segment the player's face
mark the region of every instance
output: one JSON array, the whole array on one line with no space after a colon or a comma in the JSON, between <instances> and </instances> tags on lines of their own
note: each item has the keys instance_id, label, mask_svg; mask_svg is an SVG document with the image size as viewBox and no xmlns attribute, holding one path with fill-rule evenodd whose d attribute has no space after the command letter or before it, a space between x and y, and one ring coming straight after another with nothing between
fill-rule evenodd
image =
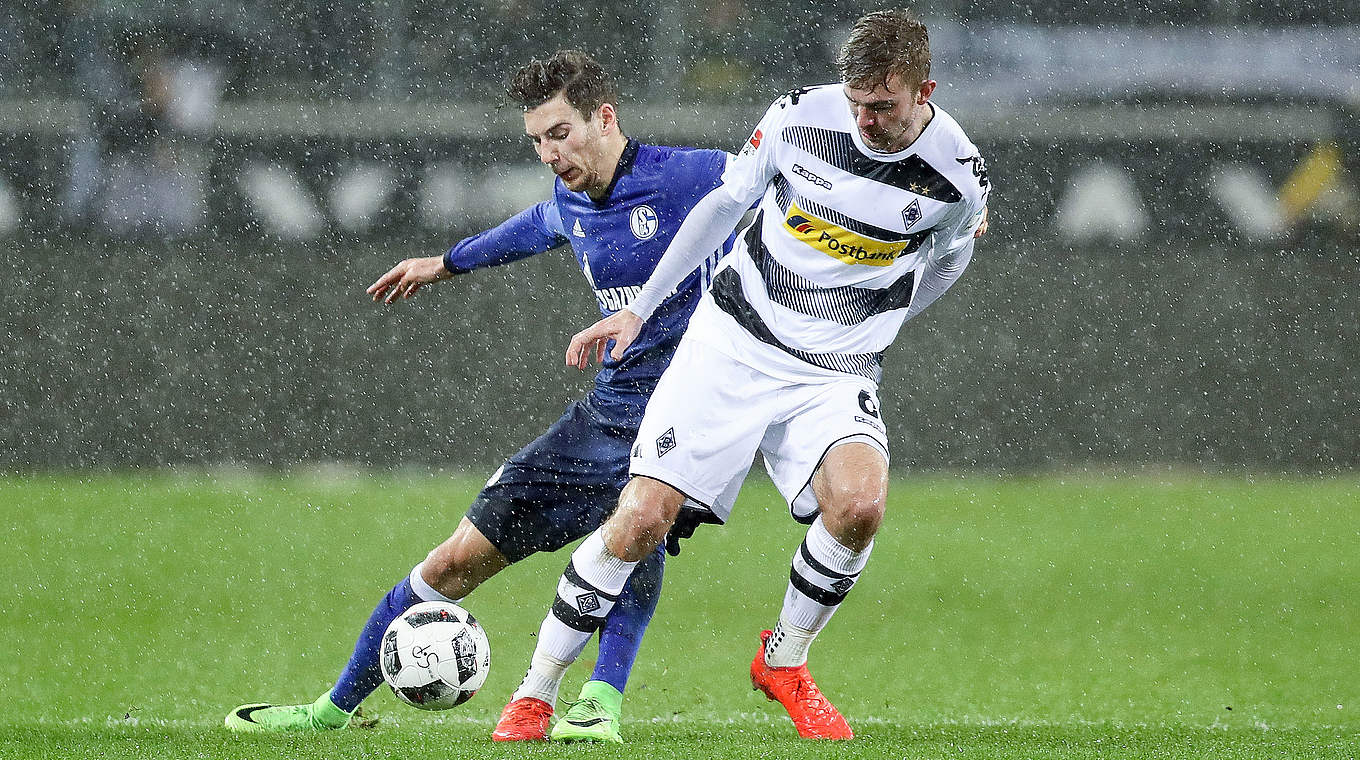
<instances>
[{"instance_id":1,"label":"player's face","mask_svg":"<svg viewBox=\"0 0 1360 760\"><path fill-rule=\"evenodd\" d=\"M612 106L605 104L587 119L559 93L550 100L524 113L525 130L541 161L549 166L572 192L604 191L611 177L613 166L601 167L606 161L603 127L608 118L604 111L612 115Z\"/></svg>"},{"instance_id":2,"label":"player's face","mask_svg":"<svg viewBox=\"0 0 1360 760\"><path fill-rule=\"evenodd\" d=\"M895 152L904 148L918 136L928 111L927 102L937 83L930 79L912 87L907 85L899 75L891 74L887 81L867 90L845 84L843 89L860 134L865 144L872 149L884 152Z\"/></svg>"}]
</instances>

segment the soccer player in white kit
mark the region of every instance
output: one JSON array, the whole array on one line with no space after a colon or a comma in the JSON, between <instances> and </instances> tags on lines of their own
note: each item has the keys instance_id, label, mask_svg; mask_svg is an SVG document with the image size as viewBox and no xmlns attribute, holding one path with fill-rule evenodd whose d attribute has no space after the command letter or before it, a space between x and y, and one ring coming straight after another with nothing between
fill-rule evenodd
<instances>
[{"instance_id":1,"label":"soccer player in white kit","mask_svg":"<svg viewBox=\"0 0 1360 760\"><path fill-rule=\"evenodd\" d=\"M609 611L634 567L664 538L684 508L688 521L724 522L757 450L796 520L811 525L795 555L778 625L763 633L751 673L753 685L784 705L804 738L850 739L854 735L841 713L819 692L806 667L808 649L865 568L884 512L888 477L888 444L876 394L882 354L904 322L925 309L958 279L971 258L974 238L985 230L989 186L984 161L954 119L930 101L937 83L930 79L927 29L908 11L878 11L858 19L837 60L842 83L799 89L775 100L716 188L694 206L642 292L629 306L574 336L565 361L582 369L609 350L619 356L667 293L728 235L751 204L759 199L757 217L720 268L647 408L632 450L629 481L611 518L574 551L542 629L524 687L553 680L577 656Z\"/></svg>"}]
</instances>

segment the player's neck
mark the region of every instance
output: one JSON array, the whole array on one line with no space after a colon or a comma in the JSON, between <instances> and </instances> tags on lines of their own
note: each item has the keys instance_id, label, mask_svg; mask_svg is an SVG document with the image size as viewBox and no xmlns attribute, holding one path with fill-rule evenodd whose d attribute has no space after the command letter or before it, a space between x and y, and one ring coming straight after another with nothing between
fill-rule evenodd
<instances>
[{"instance_id":1,"label":"player's neck","mask_svg":"<svg viewBox=\"0 0 1360 760\"><path fill-rule=\"evenodd\" d=\"M609 189L613 186L618 167L628 143L627 137L619 130L606 140L605 148L600 158L602 170L597 174L601 179L601 186L589 188L585 191L589 197L596 201L604 200Z\"/></svg>"},{"instance_id":2,"label":"player's neck","mask_svg":"<svg viewBox=\"0 0 1360 760\"><path fill-rule=\"evenodd\" d=\"M927 101L916 111L908 127L890 149L882 152L891 154L904 150L916 141L923 133L933 118L935 112L933 106Z\"/></svg>"}]
</instances>

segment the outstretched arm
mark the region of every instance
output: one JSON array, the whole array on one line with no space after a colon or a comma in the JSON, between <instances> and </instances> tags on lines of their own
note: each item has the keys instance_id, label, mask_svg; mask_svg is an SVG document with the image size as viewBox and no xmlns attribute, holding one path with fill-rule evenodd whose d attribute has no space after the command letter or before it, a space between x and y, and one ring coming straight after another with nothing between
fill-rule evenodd
<instances>
[{"instance_id":1,"label":"outstretched arm","mask_svg":"<svg viewBox=\"0 0 1360 760\"><path fill-rule=\"evenodd\" d=\"M595 362L602 362L608 340L616 341L610 356L619 360L639 333L642 325L662 302L711 252L720 247L744 214L748 204L735 199L720 185L703 197L688 214L639 295L627 306L573 336L566 353L566 365L584 370L590 363L593 354Z\"/></svg>"},{"instance_id":2,"label":"outstretched arm","mask_svg":"<svg viewBox=\"0 0 1360 760\"><path fill-rule=\"evenodd\" d=\"M406 259L400 262L366 289L366 293L372 296L373 300L391 304L399 298L410 298L424 285L440 280L449 278L454 275L445 267L442 255L427 257Z\"/></svg>"},{"instance_id":3,"label":"outstretched arm","mask_svg":"<svg viewBox=\"0 0 1360 760\"><path fill-rule=\"evenodd\" d=\"M542 202L523 211L495 227L460 241L444 255L403 260L372 284L366 291L375 300L390 304L400 298L410 298L424 285L475 269L509 263L549 250L566 242L559 213L554 203Z\"/></svg>"}]
</instances>

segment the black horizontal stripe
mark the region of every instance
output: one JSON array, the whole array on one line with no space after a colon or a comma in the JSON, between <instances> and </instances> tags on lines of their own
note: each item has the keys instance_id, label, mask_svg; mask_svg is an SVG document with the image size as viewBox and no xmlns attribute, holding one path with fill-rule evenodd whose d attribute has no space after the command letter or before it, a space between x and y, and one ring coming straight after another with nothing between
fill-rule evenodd
<instances>
[{"instance_id":1,"label":"black horizontal stripe","mask_svg":"<svg viewBox=\"0 0 1360 760\"><path fill-rule=\"evenodd\" d=\"M564 571L564 576L568 582L579 587L596 593L602 598L612 602L617 602L618 598L617 594L612 595L605 592L584 580L574 568L574 563L571 560Z\"/></svg>"},{"instance_id":2,"label":"black horizontal stripe","mask_svg":"<svg viewBox=\"0 0 1360 760\"><path fill-rule=\"evenodd\" d=\"M741 291L740 275L730 267L721 271L715 276L711 291L717 305L724 311L735 318L738 323L759 340L792 354L794 350L776 337L747 301ZM760 225L758 221L752 227Z\"/></svg>"},{"instance_id":3,"label":"black horizontal stripe","mask_svg":"<svg viewBox=\"0 0 1360 760\"><path fill-rule=\"evenodd\" d=\"M795 569L790 572L790 582L798 592L820 604L831 607L839 605L845 598L848 593L841 594L828 590L820 588L798 574Z\"/></svg>"},{"instance_id":4,"label":"black horizontal stripe","mask_svg":"<svg viewBox=\"0 0 1360 760\"><path fill-rule=\"evenodd\" d=\"M551 614L566 626L583 633L593 633L598 630L604 619L581 614L568 603L560 598L555 598L551 610Z\"/></svg>"},{"instance_id":5,"label":"black horizontal stripe","mask_svg":"<svg viewBox=\"0 0 1360 760\"><path fill-rule=\"evenodd\" d=\"M918 155L914 154L897 161L880 161L866 156L859 151L849 133L807 126L796 125L787 127L782 132L783 139L790 144L811 154L840 170L931 199L952 203L962 199L962 194L946 177Z\"/></svg>"},{"instance_id":6,"label":"black horizontal stripe","mask_svg":"<svg viewBox=\"0 0 1360 760\"><path fill-rule=\"evenodd\" d=\"M717 306L727 313L755 338L814 366L865 377L876 383L881 379L881 369L882 353L862 354L819 354L802 351L788 346L778 339L754 310L743 294L740 276L735 270L729 267L715 276L710 292Z\"/></svg>"},{"instance_id":7,"label":"black horizontal stripe","mask_svg":"<svg viewBox=\"0 0 1360 760\"><path fill-rule=\"evenodd\" d=\"M746 232L747 250L763 278L767 293L774 302L809 316L836 322L848 326L855 326L874 316L885 312L910 306L916 281L914 272L906 272L887 288L863 288L856 286L825 287L805 278L782 265L770 254L761 234L761 217Z\"/></svg>"},{"instance_id":8,"label":"black horizontal stripe","mask_svg":"<svg viewBox=\"0 0 1360 760\"><path fill-rule=\"evenodd\" d=\"M847 574L831 570L812 556L808 548L805 540L800 546L800 553L803 559L809 566L812 570L824 576L834 579L838 579L849 578L854 579L858 577L860 573Z\"/></svg>"},{"instance_id":9,"label":"black horizontal stripe","mask_svg":"<svg viewBox=\"0 0 1360 760\"><path fill-rule=\"evenodd\" d=\"M931 230L927 229L916 233L900 233L885 229L853 218L795 192L783 174L777 174L773 180L776 203L786 215L793 204L802 210L857 234L886 242L902 242L911 241L903 253L913 252L929 234Z\"/></svg>"}]
</instances>

